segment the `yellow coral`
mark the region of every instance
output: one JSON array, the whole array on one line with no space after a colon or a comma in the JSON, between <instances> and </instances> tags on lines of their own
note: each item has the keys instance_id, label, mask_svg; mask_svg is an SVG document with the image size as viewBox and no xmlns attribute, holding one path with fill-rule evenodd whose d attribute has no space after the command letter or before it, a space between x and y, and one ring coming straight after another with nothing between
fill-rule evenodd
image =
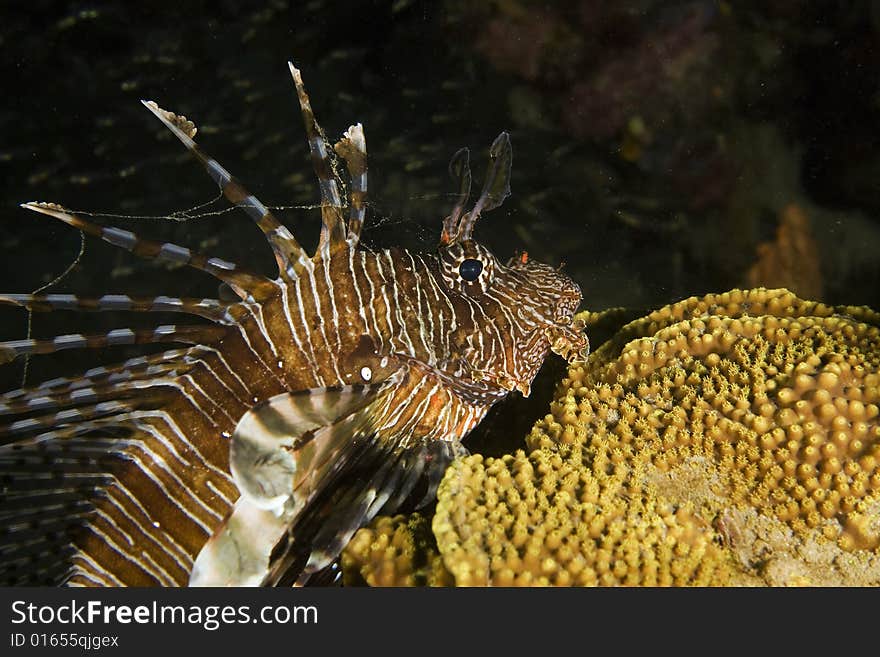
<instances>
[{"instance_id":1,"label":"yellow coral","mask_svg":"<svg viewBox=\"0 0 880 657\"><path fill-rule=\"evenodd\" d=\"M379 517L368 527L362 528L357 532L343 552L341 558L344 584L348 586L366 585L375 586L449 586L454 582L444 567L430 531L429 521L416 512L410 516Z\"/></svg>"},{"instance_id":2,"label":"yellow coral","mask_svg":"<svg viewBox=\"0 0 880 657\"><path fill-rule=\"evenodd\" d=\"M726 583L730 575L733 562L714 541L714 531L686 504L675 505L649 494L640 494L627 485L630 467L585 463L583 451L578 446L536 450L528 456L521 450L501 458L465 457L449 467L438 492L438 503L433 525L439 548L458 585L535 586L600 585L705 585Z\"/></svg>"},{"instance_id":3,"label":"yellow coral","mask_svg":"<svg viewBox=\"0 0 880 657\"><path fill-rule=\"evenodd\" d=\"M664 472L693 456L707 457L728 479L733 499L770 512L798 532L821 526L825 536L836 538L843 549L876 548L880 543L876 524L864 520L868 503L880 494L880 426L878 422L880 337L875 312L850 307L838 314L830 307L801 300L785 290L756 290L690 299L660 310L622 329L629 341L621 347L619 338L604 345L585 366L571 367L548 417L537 424L527 442L532 447L557 443L582 443L616 461L647 450L654 465Z\"/></svg>"}]
</instances>

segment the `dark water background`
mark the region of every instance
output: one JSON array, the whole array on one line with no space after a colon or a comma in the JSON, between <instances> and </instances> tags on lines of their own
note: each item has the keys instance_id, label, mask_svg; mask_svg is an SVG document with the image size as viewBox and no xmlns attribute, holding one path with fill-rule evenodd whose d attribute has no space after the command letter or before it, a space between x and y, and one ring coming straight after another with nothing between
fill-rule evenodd
<instances>
[{"instance_id":1,"label":"dark water background","mask_svg":"<svg viewBox=\"0 0 880 657\"><path fill-rule=\"evenodd\" d=\"M581 284L586 308L651 308L695 294L756 285L787 286L807 298L880 307L880 154L877 147L880 130L880 10L874 1L815 3L796 0L727 3L694 1L570 2L361 1L261 2L5 2L0 9L3 97L0 107L0 289L28 293L53 280L74 261L81 245L77 230L17 207L26 200L51 200L76 210L134 216L96 218L155 239L177 242L270 274L274 262L259 233L243 213L198 214L183 222L169 217L215 199L216 188L173 137L137 101L144 97L196 121L200 143L268 205L305 205L318 200L287 60L300 67L318 119L332 140L355 121L365 125L370 165L370 205L365 240L371 245L433 250L454 189L446 174L447 159L461 146L471 146L475 179L481 182L487 147L501 130L510 130L514 150L513 193L503 207L481 218L475 235L503 258L522 248L537 260L560 264ZM216 281L197 272L148 263L90 238L83 256L65 279L46 291L82 294L216 296ZM34 315L34 337L181 321L181 316L81 315ZM106 353L74 353L31 359L29 382L132 355L121 349ZM315 210L289 209L278 212L305 244L314 243L320 218ZM546 407L547 383L528 406L516 400L495 413L519 418L518 437ZM0 308L0 339L22 339L28 330L25 310ZM0 368L0 389L20 386L23 367L20 362ZM562 369L556 358L541 376L550 383ZM207 211L226 207L218 200Z\"/></svg>"}]
</instances>

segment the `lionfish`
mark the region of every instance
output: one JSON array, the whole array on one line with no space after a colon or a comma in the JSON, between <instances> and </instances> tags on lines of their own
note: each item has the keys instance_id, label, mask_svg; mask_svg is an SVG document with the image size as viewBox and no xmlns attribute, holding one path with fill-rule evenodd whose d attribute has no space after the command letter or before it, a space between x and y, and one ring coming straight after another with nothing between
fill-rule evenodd
<instances>
[{"instance_id":1,"label":"lionfish","mask_svg":"<svg viewBox=\"0 0 880 657\"><path fill-rule=\"evenodd\" d=\"M272 279L176 244L151 241L121 228L97 225L53 203L31 202L23 205L144 258L181 263L210 274L237 293L234 301L164 296L137 298L120 293L85 299L69 294L0 294L0 303L42 310L177 312L210 320L207 324L159 326L150 330L115 329L100 335L75 334L0 343L0 363L26 354L50 354L66 349L175 342L184 346L0 395L0 465L2 469L2 567L7 583L62 583L70 585L284 585L308 583L311 576L331 566L355 531L381 511L392 512L406 502L429 504L448 463L466 451L461 442L493 405L515 389L527 397L533 379L550 350L571 360L584 358L590 345L572 316L582 300L579 286L558 270L519 254L504 264L471 236L477 219L508 197L512 153L508 133L501 133L491 146L488 172L478 201L465 212L471 185L468 149L457 151L449 166L458 188L452 212L444 219L437 254L415 254L399 248L371 251L358 242L366 212L367 172L365 136L361 124L352 125L333 149L347 169L348 194L311 107L299 70L289 63L320 188L321 229L316 252L311 257L272 212L194 141L195 124L148 101L141 101L198 159L229 201L249 214L274 252L279 274Z\"/></svg>"}]
</instances>

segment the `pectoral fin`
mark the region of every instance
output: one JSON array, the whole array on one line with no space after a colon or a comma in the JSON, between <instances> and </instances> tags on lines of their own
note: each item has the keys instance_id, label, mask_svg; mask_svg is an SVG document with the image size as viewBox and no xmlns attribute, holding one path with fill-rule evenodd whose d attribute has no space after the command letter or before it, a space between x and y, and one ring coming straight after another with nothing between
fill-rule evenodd
<instances>
[{"instance_id":1,"label":"pectoral fin","mask_svg":"<svg viewBox=\"0 0 880 657\"><path fill-rule=\"evenodd\" d=\"M237 424L230 444L230 469L241 496L221 526L208 540L197 557L190 578L190 586L250 586L262 584L270 568L270 557L275 547L309 502L345 463L345 454L369 425L369 404L380 396L385 385L381 384L349 386L280 394L249 410Z\"/></svg>"},{"instance_id":2,"label":"pectoral fin","mask_svg":"<svg viewBox=\"0 0 880 657\"><path fill-rule=\"evenodd\" d=\"M363 428L364 416L360 413L377 395L382 385L350 386L281 394L248 411L237 424L230 446L230 470L241 494L258 508L279 510L305 484L318 482L329 461ZM298 498L308 498L309 485Z\"/></svg>"},{"instance_id":3,"label":"pectoral fin","mask_svg":"<svg viewBox=\"0 0 880 657\"><path fill-rule=\"evenodd\" d=\"M289 521L285 514L277 515L272 511L258 507L242 496L219 528L206 543L196 558L190 575L189 586L260 586L265 578L272 550L287 530Z\"/></svg>"}]
</instances>

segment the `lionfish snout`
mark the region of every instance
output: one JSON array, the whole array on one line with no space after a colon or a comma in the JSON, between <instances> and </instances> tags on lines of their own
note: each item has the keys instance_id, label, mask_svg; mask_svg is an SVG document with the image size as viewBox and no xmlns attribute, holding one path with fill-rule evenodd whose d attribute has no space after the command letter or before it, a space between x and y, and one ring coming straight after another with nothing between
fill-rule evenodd
<instances>
[{"instance_id":1,"label":"lionfish snout","mask_svg":"<svg viewBox=\"0 0 880 657\"><path fill-rule=\"evenodd\" d=\"M557 276L560 280L559 302L557 306L556 324L548 331L548 336L551 346L551 351L565 358L570 362L583 361L587 358L590 348L589 340L585 330L585 324L582 320L574 318L574 314L579 307L582 299L582 294L579 286L567 276L557 272Z\"/></svg>"},{"instance_id":2,"label":"lionfish snout","mask_svg":"<svg viewBox=\"0 0 880 657\"><path fill-rule=\"evenodd\" d=\"M570 362L585 360L589 352L589 342L583 322L573 318L581 303L582 297L581 290L577 283L566 275L548 265L530 260L526 256L511 260L514 267L525 271L537 289L536 298L541 299L541 306L545 309L546 325L544 332L552 352L565 358Z\"/></svg>"},{"instance_id":3,"label":"lionfish snout","mask_svg":"<svg viewBox=\"0 0 880 657\"><path fill-rule=\"evenodd\" d=\"M590 346L589 340L584 330L585 326L583 322L579 320L570 321L566 324L559 324L548 329L547 336L550 343L552 352L565 358L571 363L585 360L589 354Z\"/></svg>"}]
</instances>

